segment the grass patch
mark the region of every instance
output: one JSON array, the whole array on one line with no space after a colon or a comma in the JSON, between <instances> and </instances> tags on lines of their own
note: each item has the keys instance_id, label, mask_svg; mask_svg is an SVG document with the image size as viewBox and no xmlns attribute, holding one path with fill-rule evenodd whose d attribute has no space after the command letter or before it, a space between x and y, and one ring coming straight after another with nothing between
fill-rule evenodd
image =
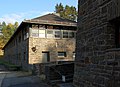
<instances>
[{"instance_id":1,"label":"grass patch","mask_svg":"<svg viewBox=\"0 0 120 87\"><path fill-rule=\"evenodd\" d=\"M8 70L12 71L16 71L20 70L21 67L17 65L15 65L11 63L7 62L2 59L0 59L0 65L4 65Z\"/></svg>"}]
</instances>

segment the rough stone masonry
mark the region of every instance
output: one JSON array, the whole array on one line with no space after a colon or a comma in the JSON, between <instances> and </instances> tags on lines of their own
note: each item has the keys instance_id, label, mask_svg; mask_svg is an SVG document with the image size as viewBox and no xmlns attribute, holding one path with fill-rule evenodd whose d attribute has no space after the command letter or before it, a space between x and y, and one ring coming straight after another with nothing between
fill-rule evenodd
<instances>
[{"instance_id":1,"label":"rough stone masonry","mask_svg":"<svg viewBox=\"0 0 120 87\"><path fill-rule=\"evenodd\" d=\"M120 42L120 0L78 0L78 30L77 35L76 50L75 69L74 76L74 80L73 82L75 87L120 87Z\"/></svg>"}]
</instances>

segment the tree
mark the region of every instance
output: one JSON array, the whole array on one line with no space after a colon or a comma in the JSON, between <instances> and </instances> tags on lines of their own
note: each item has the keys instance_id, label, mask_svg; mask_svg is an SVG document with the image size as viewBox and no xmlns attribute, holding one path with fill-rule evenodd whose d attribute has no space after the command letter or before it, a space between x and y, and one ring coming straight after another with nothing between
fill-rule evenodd
<instances>
[{"instance_id":1,"label":"tree","mask_svg":"<svg viewBox=\"0 0 120 87\"><path fill-rule=\"evenodd\" d=\"M16 30L19 24L20 23L16 22L14 24L14 30Z\"/></svg>"},{"instance_id":2,"label":"tree","mask_svg":"<svg viewBox=\"0 0 120 87\"><path fill-rule=\"evenodd\" d=\"M8 41L13 34L17 28L18 26L18 22L14 22L16 23L14 25L10 23L8 24L7 24L4 22L2 22L2 28L1 32L2 30L2 35L0 35L0 53L1 55L1 51L4 46Z\"/></svg>"},{"instance_id":3,"label":"tree","mask_svg":"<svg viewBox=\"0 0 120 87\"><path fill-rule=\"evenodd\" d=\"M58 4L54 7L56 8L55 11L57 13L62 13L64 9L63 5L62 4L62 3Z\"/></svg>"},{"instance_id":4,"label":"tree","mask_svg":"<svg viewBox=\"0 0 120 87\"><path fill-rule=\"evenodd\" d=\"M74 22L77 18L77 11L75 7L73 6L69 6L67 5L64 7L61 2L60 4L56 4L55 8L55 12L60 14L61 17L66 18L72 20L74 20Z\"/></svg>"},{"instance_id":5,"label":"tree","mask_svg":"<svg viewBox=\"0 0 120 87\"><path fill-rule=\"evenodd\" d=\"M10 23L6 25L6 23L4 21L2 24L2 34L4 35L0 36L1 42L2 43L5 45L13 34L17 28L18 26L18 22L14 22L16 23L14 25ZM1 45L1 44L0 43L0 45Z\"/></svg>"}]
</instances>

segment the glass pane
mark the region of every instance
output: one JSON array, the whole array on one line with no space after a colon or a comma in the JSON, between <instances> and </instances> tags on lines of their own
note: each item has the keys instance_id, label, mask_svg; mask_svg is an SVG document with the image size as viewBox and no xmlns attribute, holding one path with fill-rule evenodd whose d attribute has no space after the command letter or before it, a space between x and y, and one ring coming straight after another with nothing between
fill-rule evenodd
<instances>
[{"instance_id":1,"label":"glass pane","mask_svg":"<svg viewBox=\"0 0 120 87\"><path fill-rule=\"evenodd\" d=\"M66 57L66 52L58 52L58 57Z\"/></svg>"},{"instance_id":2,"label":"glass pane","mask_svg":"<svg viewBox=\"0 0 120 87\"><path fill-rule=\"evenodd\" d=\"M63 31L63 38L68 38L68 32L67 31Z\"/></svg>"},{"instance_id":3,"label":"glass pane","mask_svg":"<svg viewBox=\"0 0 120 87\"><path fill-rule=\"evenodd\" d=\"M47 38L54 38L53 30L47 30Z\"/></svg>"},{"instance_id":4,"label":"glass pane","mask_svg":"<svg viewBox=\"0 0 120 87\"><path fill-rule=\"evenodd\" d=\"M74 38L75 34L75 32L69 32L69 38Z\"/></svg>"},{"instance_id":5,"label":"glass pane","mask_svg":"<svg viewBox=\"0 0 120 87\"><path fill-rule=\"evenodd\" d=\"M38 33L38 29L32 29L32 33Z\"/></svg>"},{"instance_id":6,"label":"glass pane","mask_svg":"<svg viewBox=\"0 0 120 87\"><path fill-rule=\"evenodd\" d=\"M32 33L33 38L34 37L38 37L38 34L34 33Z\"/></svg>"},{"instance_id":7,"label":"glass pane","mask_svg":"<svg viewBox=\"0 0 120 87\"><path fill-rule=\"evenodd\" d=\"M53 30L47 30L47 34L53 34Z\"/></svg>"},{"instance_id":8,"label":"glass pane","mask_svg":"<svg viewBox=\"0 0 120 87\"><path fill-rule=\"evenodd\" d=\"M38 29L32 29L32 36L34 37L38 37Z\"/></svg>"},{"instance_id":9,"label":"glass pane","mask_svg":"<svg viewBox=\"0 0 120 87\"><path fill-rule=\"evenodd\" d=\"M39 37L45 38L45 30L39 30Z\"/></svg>"},{"instance_id":10,"label":"glass pane","mask_svg":"<svg viewBox=\"0 0 120 87\"><path fill-rule=\"evenodd\" d=\"M60 38L61 36L61 32L59 31L55 31L55 38Z\"/></svg>"}]
</instances>

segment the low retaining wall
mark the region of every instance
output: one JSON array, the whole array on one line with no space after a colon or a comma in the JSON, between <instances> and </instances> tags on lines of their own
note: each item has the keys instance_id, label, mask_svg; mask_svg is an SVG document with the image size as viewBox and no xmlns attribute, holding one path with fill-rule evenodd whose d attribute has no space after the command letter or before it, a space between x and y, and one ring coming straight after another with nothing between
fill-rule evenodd
<instances>
[{"instance_id":1,"label":"low retaining wall","mask_svg":"<svg viewBox=\"0 0 120 87\"><path fill-rule=\"evenodd\" d=\"M57 62L53 62L51 63L36 64L32 65L34 66L33 70L33 74L38 75L39 75L39 76L44 74L47 81L50 82L54 81L58 81L63 82L61 81L66 82L68 80L72 81L73 80L74 68L74 62L59 62L55 63Z\"/></svg>"}]
</instances>

